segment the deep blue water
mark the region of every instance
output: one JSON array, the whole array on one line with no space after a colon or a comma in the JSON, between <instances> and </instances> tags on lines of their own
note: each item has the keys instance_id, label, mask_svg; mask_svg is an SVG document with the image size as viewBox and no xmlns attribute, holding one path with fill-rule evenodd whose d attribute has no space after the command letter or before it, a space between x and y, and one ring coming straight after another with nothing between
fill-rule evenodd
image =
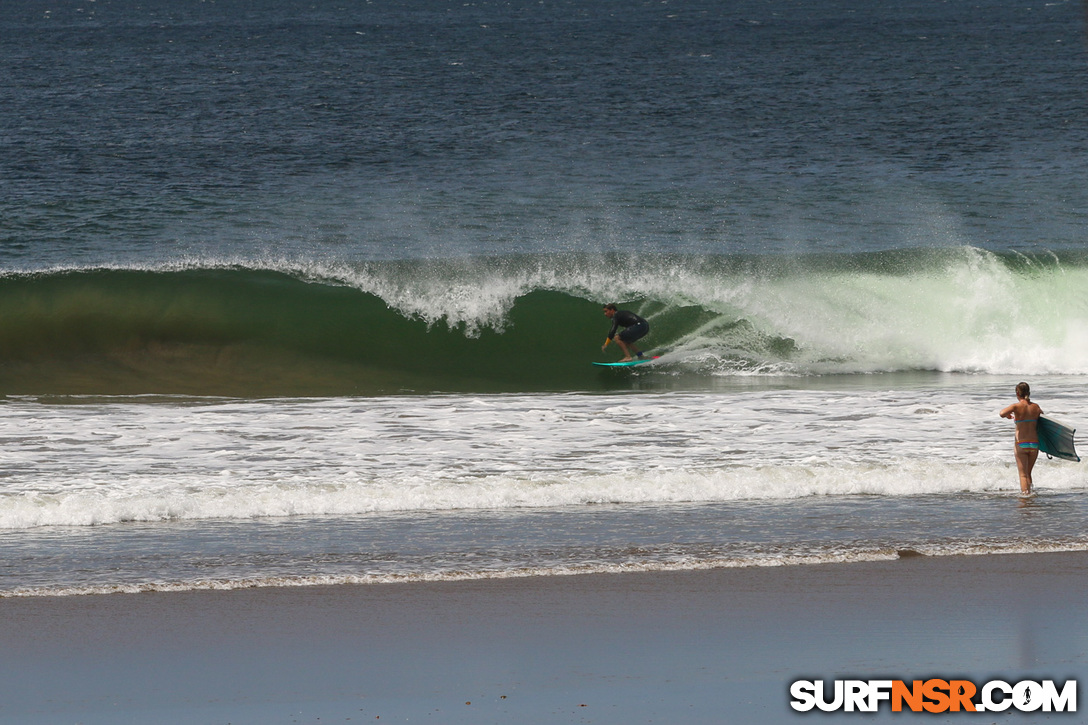
<instances>
[{"instance_id":1,"label":"deep blue water","mask_svg":"<svg viewBox=\"0 0 1088 725\"><path fill-rule=\"evenodd\" d=\"M0 8L4 80L0 90L0 265L6 267L283 256L345 260L582 251L788 254L968 245L999 250L1080 249L1087 201L1080 159L1088 148L1084 27L1079 3L913 2L357 2L346 1L226 3L106 0L41 3L15 0Z\"/></svg>"}]
</instances>

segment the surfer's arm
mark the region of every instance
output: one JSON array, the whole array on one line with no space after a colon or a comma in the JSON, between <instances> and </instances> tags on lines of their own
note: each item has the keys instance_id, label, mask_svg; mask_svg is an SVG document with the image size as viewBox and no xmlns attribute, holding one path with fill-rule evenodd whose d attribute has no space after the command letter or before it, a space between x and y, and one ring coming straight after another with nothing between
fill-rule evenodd
<instances>
[{"instance_id":1,"label":"surfer's arm","mask_svg":"<svg viewBox=\"0 0 1088 725\"><path fill-rule=\"evenodd\" d=\"M603 352L612 341L619 325L618 320L613 318L612 326L601 349Z\"/></svg>"},{"instance_id":2,"label":"surfer's arm","mask_svg":"<svg viewBox=\"0 0 1088 725\"><path fill-rule=\"evenodd\" d=\"M999 415L1003 418L1013 418L1013 413L1016 407L1016 404L1012 404L1001 411Z\"/></svg>"}]
</instances>

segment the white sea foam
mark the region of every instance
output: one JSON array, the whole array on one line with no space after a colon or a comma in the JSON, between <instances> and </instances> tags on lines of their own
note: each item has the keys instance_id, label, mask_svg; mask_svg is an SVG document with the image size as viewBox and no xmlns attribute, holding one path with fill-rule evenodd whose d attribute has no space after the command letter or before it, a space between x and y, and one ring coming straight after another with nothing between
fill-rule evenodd
<instances>
[{"instance_id":1,"label":"white sea foam","mask_svg":"<svg viewBox=\"0 0 1088 725\"><path fill-rule=\"evenodd\" d=\"M558 507L599 503L665 503L779 499L867 494L893 496L948 492L1016 490L1011 452L1012 425L995 416L1008 391L981 384L964 389L880 391L777 390L722 393L600 396L567 394L147 403L128 400L52 406L29 399L10 399L2 404L3 446L0 455L0 529L93 525L124 521L187 520L381 512ZM1087 483L1079 465L1058 463L1037 468L1037 485L1050 490L1080 489ZM1083 383L1046 407L1052 415L1081 410L1088 396Z\"/></svg>"}]
</instances>

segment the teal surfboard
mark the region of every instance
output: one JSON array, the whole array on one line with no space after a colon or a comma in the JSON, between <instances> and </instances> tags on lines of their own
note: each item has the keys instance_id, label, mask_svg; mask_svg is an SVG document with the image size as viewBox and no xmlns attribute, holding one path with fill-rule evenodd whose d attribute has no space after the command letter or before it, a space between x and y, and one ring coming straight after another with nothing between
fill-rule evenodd
<instances>
[{"instance_id":1,"label":"teal surfboard","mask_svg":"<svg viewBox=\"0 0 1088 725\"><path fill-rule=\"evenodd\" d=\"M1079 462L1081 458L1075 453L1074 442L1075 429L1061 424L1051 419L1040 416L1037 423L1037 429L1039 441L1039 450L1050 457Z\"/></svg>"},{"instance_id":2,"label":"teal surfboard","mask_svg":"<svg viewBox=\"0 0 1088 725\"><path fill-rule=\"evenodd\" d=\"M661 356L649 356L625 362L593 362L592 365L607 367L626 367L633 366L649 362L657 359Z\"/></svg>"}]
</instances>

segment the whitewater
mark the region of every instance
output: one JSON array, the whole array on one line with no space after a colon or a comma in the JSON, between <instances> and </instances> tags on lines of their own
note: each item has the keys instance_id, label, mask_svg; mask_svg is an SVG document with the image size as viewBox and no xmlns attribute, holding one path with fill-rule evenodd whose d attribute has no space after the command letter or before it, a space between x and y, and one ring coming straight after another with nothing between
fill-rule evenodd
<instances>
[{"instance_id":1,"label":"whitewater","mask_svg":"<svg viewBox=\"0 0 1088 725\"><path fill-rule=\"evenodd\" d=\"M0 502L0 529L19 529L46 526L87 526L122 522L412 511L440 511L570 506L585 504L693 503L841 495L888 495L1008 491L1011 426L994 412L1005 388L990 378L983 382L883 389L875 382L850 389L738 390L723 394L449 396L241 401L69 400L52 404L32 399L8 399L2 406L11 430L4 440L6 471ZM1087 386L1073 382L1046 397L1048 415L1064 420L1083 403ZM1056 465L1040 479L1049 491L1080 488L1085 480L1076 466Z\"/></svg>"},{"instance_id":2,"label":"whitewater","mask_svg":"<svg viewBox=\"0 0 1088 725\"><path fill-rule=\"evenodd\" d=\"M476 395L244 400L149 398L48 399L13 397L3 401L5 475L0 486L0 539L11 554L3 595L65 593L560 574L593 571L796 564L895 556L903 549L936 554L1077 549L1085 547L1084 474L1076 463L1044 462L1036 469L1037 499L1019 499L1011 457L1012 426L995 414L1015 380L992 376L914 379L890 388L874 381L697 393ZM1048 414L1060 420L1086 405L1088 385L1078 378L1062 378L1038 394ZM79 552L72 572L56 572L57 559L39 554L43 544ZM176 552L144 568L149 551ZM1027 506L1009 521L997 514Z\"/></svg>"}]
</instances>

